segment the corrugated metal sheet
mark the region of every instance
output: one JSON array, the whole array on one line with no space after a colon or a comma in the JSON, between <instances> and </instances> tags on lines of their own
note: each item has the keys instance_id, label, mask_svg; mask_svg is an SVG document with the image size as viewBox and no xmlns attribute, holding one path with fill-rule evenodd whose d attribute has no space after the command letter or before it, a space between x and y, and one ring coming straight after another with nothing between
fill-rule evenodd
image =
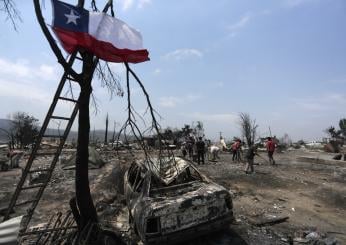
<instances>
[{"instance_id":1,"label":"corrugated metal sheet","mask_svg":"<svg viewBox=\"0 0 346 245\"><path fill-rule=\"evenodd\" d=\"M23 216L20 216L13 218L4 222L0 223L0 244L3 245L13 245L18 244L18 237L20 226L21 221Z\"/></svg>"}]
</instances>

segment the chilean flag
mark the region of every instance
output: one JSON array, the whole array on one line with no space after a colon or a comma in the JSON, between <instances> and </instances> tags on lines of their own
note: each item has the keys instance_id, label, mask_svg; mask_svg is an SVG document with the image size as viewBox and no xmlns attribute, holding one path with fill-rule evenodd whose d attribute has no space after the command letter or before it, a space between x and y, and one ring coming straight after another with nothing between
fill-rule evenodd
<instances>
[{"instance_id":1,"label":"chilean flag","mask_svg":"<svg viewBox=\"0 0 346 245\"><path fill-rule=\"evenodd\" d=\"M94 54L101 59L110 62L124 62L137 63L149 60L148 55L148 51L142 47L142 38L140 33L119 19L112 17L104 13L96 12L91 12L57 0L52 0L53 10L53 29L65 50L70 54L81 47Z\"/></svg>"}]
</instances>

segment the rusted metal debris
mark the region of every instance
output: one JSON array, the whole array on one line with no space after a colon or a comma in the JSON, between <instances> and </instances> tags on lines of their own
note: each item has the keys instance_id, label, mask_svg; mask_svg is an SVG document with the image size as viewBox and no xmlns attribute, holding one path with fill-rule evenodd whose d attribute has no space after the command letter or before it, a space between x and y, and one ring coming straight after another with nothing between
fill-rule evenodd
<instances>
[{"instance_id":1,"label":"rusted metal debris","mask_svg":"<svg viewBox=\"0 0 346 245\"><path fill-rule=\"evenodd\" d=\"M289 218L289 216L284 216L282 217L272 217L268 218L268 217L253 221L254 222L250 222L257 226L259 226L272 225L284 222L288 220Z\"/></svg>"},{"instance_id":2,"label":"rusted metal debris","mask_svg":"<svg viewBox=\"0 0 346 245\"><path fill-rule=\"evenodd\" d=\"M171 159L164 159L161 169L150 166L145 162L134 162L125 174L124 185L126 201L129 210L130 224L143 242L146 244L151 243L165 243L172 241L184 240L190 238L226 227L233 219L231 194L223 187L213 182L199 172L190 161L176 157Z\"/></svg>"},{"instance_id":3,"label":"rusted metal debris","mask_svg":"<svg viewBox=\"0 0 346 245\"><path fill-rule=\"evenodd\" d=\"M70 211L65 214L59 212L55 214L50 218L48 223L35 226L36 227L30 227L25 233L21 234L20 244L53 244L57 245L62 244L72 244L72 242L76 236L77 232L77 227L74 220L73 216Z\"/></svg>"}]
</instances>

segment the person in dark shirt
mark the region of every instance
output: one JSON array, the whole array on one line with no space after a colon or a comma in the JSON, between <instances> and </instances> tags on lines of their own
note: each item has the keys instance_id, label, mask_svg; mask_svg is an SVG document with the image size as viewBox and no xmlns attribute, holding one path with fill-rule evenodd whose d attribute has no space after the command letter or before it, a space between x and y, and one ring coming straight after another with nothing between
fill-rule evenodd
<instances>
[{"instance_id":1,"label":"person in dark shirt","mask_svg":"<svg viewBox=\"0 0 346 245\"><path fill-rule=\"evenodd\" d=\"M199 137L199 139L196 143L197 153L197 161L199 165L202 161L202 164L206 163L204 162L205 148L205 143L202 138L203 137Z\"/></svg>"},{"instance_id":2,"label":"person in dark shirt","mask_svg":"<svg viewBox=\"0 0 346 245\"><path fill-rule=\"evenodd\" d=\"M187 153L186 147L186 143L184 142L181 147L181 151L184 158L186 157Z\"/></svg>"},{"instance_id":3,"label":"person in dark shirt","mask_svg":"<svg viewBox=\"0 0 346 245\"><path fill-rule=\"evenodd\" d=\"M254 173L254 166L253 168L254 162L254 156L257 155L256 147L253 145L251 146L250 146L247 152L246 156L247 162L245 172L247 174Z\"/></svg>"},{"instance_id":4,"label":"person in dark shirt","mask_svg":"<svg viewBox=\"0 0 346 245\"><path fill-rule=\"evenodd\" d=\"M189 138L188 136L188 139L186 143L186 148L190 159L193 160L193 156L194 154L193 150L195 142L194 138L190 136Z\"/></svg>"}]
</instances>

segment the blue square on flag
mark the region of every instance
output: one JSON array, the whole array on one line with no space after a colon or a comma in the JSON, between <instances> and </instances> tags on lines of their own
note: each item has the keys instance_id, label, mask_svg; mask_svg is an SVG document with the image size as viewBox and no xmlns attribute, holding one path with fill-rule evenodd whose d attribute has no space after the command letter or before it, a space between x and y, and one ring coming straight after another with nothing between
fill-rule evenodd
<instances>
[{"instance_id":1,"label":"blue square on flag","mask_svg":"<svg viewBox=\"0 0 346 245\"><path fill-rule=\"evenodd\" d=\"M54 1L53 2L54 13L53 22L53 26L78 32L88 32L89 12L83 8L79 8L56 0Z\"/></svg>"}]
</instances>

